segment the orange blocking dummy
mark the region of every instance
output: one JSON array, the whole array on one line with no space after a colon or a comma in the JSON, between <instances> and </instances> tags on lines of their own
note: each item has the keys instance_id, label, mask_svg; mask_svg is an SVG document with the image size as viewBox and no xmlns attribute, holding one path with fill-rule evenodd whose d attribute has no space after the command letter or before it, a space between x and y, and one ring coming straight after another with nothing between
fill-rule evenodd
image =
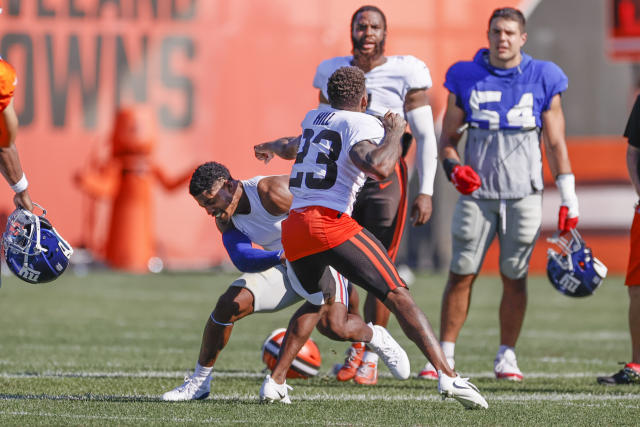
<instances>
[{"instance_id":1,"label":"orange blocking dummy","mask_svg":"<svg viewBox=\"0 0 640 427\"><path fill-rule=\"evenodd\" d=\"M144 107L124 107L116 112L114 127L112 138L112 155L108 162L100 167L77 175L76 182L83 191L93 198L111 198L112 207L105 254L107 263L113 268L140 273L149 272L149 261L155 254L153 185L157 182L166 190L173 190L186 183L189 179L192 171L171 180L158 165L154 164L151 156L156 142L156 124L153 112Z\"/></svg>"}]
</instances>

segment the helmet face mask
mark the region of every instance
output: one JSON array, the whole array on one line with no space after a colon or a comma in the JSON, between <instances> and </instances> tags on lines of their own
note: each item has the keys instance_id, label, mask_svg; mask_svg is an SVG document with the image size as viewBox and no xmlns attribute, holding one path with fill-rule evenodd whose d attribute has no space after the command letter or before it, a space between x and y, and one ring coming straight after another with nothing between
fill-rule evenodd
<instances>
[{"instance_id":1,"label":"helmet face mask","mask_svg":"<svg viewBox=\"0 0 640 427\"><path fill-rule=\"evenodd\" d=\"M565 295L573 297L582 297L590 295L600 286L607 273L607 268L603 263L593 256L591 249L587 247L577 230L573 229L568 235L562 236L555 235L547 240L561 248L559 253L550 248L548 252L547 275L554 288Z\"/></svg>"},{"instance_id":2,"label":"helmet face mask","mask_svg":"<svg viewBox=\"0 0 640 427\"><path fill-rule=\"evenodd\" d=\"M8 218L6 229L2 237L5 259L10 270L20 279L29 283L46 283L54 280L64 272L68 264L73 251L72 247L65 241L45 217L46 210L41 217L22 209L16 209Z\"/></svg>"}]
</instances>

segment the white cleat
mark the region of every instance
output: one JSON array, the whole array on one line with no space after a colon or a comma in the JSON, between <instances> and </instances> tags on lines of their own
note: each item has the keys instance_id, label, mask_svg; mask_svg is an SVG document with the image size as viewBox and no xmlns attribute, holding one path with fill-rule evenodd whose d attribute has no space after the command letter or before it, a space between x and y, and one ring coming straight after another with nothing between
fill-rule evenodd
<instances>
[{"instance_id":1,"label":"white cleat","mask_svg":"<svg viewBox=\"0 0 640 427\"><path fill-rule=\"evenodd\" d=\"M455 377L450 377L438 371L439 377L438 390L444 399L448 397L456 399L459 402L467 409L488 409L488 404L475 385L468 381L468 378L462 378L458 375Z\"/></svg>"},{"instance_id":2,"label":"white cleat","mask_svg":"<svg viewBox=\"0 0 640 427\"><path fill-rule=\"evenodd\" d=\"M407 354L397 342L393 338L384 327L377 325L369 325L376 330L378 338L375 343L372 341L367 344L382 360L389 369L394 377L397 379L405 380L409 378L410 374L410 363Z\"/></svg>"},{"instance_id":3,"label":"white cleat","mask_svg":"<svg viewBox=\"0 0 640 427\"><path fill-rule=\"evenodd\" d=\"M261 386L259 394L260 396L260 401L263 403L268 403L279 402L287 404L291 403L288 393L288 390L292 390L292 387L286 384L286 380L284 384L278 384L268 375L267 375Z\"/></svg>"},{"instance_id":4,"label":"white cleat","mask_svg":"<svg viewBox=\"0 0 640 427\"><path fill-rule=\"evenodd\" d=\"M162 400L167 401L175 401L198 400L204 399L208 397L210 393L210 386L211 376L207 376L206 379L196 378L193 376L186 376L183 384L167 392L162 395Z\"/></svg>"},{"instance_id":5,"label":"white cleat","mask_svg":"<svg viewBox=\"0 0 640 427\"><path fill-rule=\"evenodd\" d=\"M421 379L434 380L438 380L438 374L436 368L428 361L423 370L418 373L417 378ZM455 363L454 359L447 357L447 361L451 369L454 369Z\"/></svg>"},{"instance_id":6,"label":"white cleat","mask_svg":"<svg viewBox=\"0 0 640 427\"><path fill-rule=\"evenodd\" d=\"M507 349L502 353L498 353L494 361L494 372L497 379L504 379L514 381L523 381L523 375L518 367L515 353L512 349Z\"/></svg>"}]
</instances>

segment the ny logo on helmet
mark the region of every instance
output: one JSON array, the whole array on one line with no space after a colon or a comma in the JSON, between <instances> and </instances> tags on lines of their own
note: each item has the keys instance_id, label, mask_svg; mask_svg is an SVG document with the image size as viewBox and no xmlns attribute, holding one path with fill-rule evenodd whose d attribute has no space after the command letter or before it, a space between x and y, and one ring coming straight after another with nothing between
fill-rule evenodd
<instances>
[{"instance_id":1,"label":"ny logo on helmet","mask_svg":"<svg viewBox=\"0 0 640 427\"><path fill-rule=\"evenodd\" d=\"M572 293L574 293L579 286L580 286L581 282L580 280L572 276L571 274L565 273L559 281L561 288L566 290Z\"/></svg>"},{"instance_id":2,"label":"ny logo on helmet","mask_svg":"<svg viewBox=\"0 0 640 427\"><path fill-rule=\"evenodd\" d=\"M16 209L8 219L6 230L2 237L5 259L8 267L18 278L29 283L44 283L52 281L59 277L65 270L68 265L73 249L56 230L45 216L47 211L35 203L44 212L39 216L29 211L22 209Z\"/></svg>"},{"instance_id":3,"label":"ny logo on helmet","mask_svg":"<svg viewBox=\"0 0 640 427\"><path fill-rule=\"evenodd\" d=\"M32 269L27 266L28 265L23 265L21 269L19 270L18 275L26 280L34 283L38 281L40 274L40 272Z\"/></svg>"}]
</instances>

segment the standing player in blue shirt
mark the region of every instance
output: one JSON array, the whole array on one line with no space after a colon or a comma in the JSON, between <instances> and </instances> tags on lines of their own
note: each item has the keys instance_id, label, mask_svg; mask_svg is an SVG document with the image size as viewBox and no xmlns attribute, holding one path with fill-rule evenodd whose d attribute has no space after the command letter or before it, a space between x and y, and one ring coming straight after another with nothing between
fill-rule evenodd
<instances>
[{"instance_id":1,"label":"standing player in blue shirt","mask_svg":"<svg viewBox=\"0 0 640 427\"><path fill-rule=\"evenodd\" d=\"M494 371L497 378L519 381L523 379L514 350L523 322L527 299L526 289L529 260L540 231L543 183L540 138L542 134L549 165L561 196L558 229L564 232L576 227L578 220L578 202L565 140L565 121L561 104L561 93L567 89L568 79L559 67L551 62L536 60L521 51L527 39L524 16L518 9L502 8L494 11L490 19L488 33L489 49L480 49L472 61L458 62L447 71L445 86L450 92L442 130L440 154L446 174L460 194L453 217L452 230L453 253L448 281L442 300L440 339L450 365L454 365L454 346L467 315L473 285L491 241L497 234L500 244L500 270L504 289L499 311L500 327L500 346L494 362ZM463 165L457 149L458 143L465 128L468 132ZM438 377L432 366L428 364L419 375L424 378Z\"/></svg>"}]
</instances>

